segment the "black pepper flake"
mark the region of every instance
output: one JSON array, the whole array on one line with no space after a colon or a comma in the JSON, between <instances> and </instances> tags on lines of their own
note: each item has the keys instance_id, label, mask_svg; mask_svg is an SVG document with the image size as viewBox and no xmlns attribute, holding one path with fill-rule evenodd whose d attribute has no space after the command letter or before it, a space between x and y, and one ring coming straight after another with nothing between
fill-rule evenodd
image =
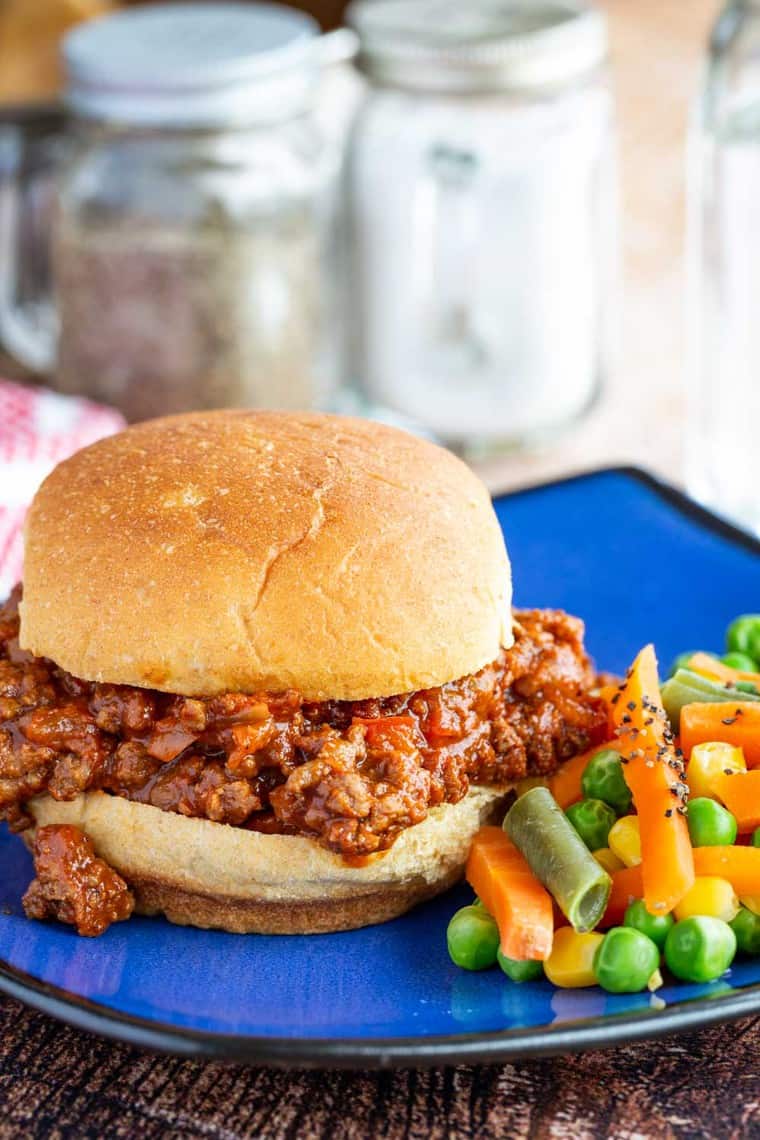
<instances>
[{"instance_id":1,"label":"black pepper flake","mask_svg":"<svg viewBox=\"0 0 760 1140\"><path fill-rule=\"evenodd\" d=\"M631 711L635 711L635 710L637 706L635 701L632 700L628 702L626 707Z\"/></svg>"},{"instance_id":2,"label":"black pepper flake","mask_svg":"<svg viewBox=\"0 0 760 1140\"><path fill-rule=\"evenodd\" d=\"M734 769L727 768L723 770L723 774L727 776L731 776L735 773Z\"/></svg>"},{"instance_id":3,"label":"black pepper flake","mask_svg":"<svg viewBox=\"0 0 760 1140\"><path fill-rule=\"evenodd\" d=\"M617 704L622 694L619 689L611 698L610 704L614 705Z\"/></svg>"},{"instance_id":4,"label":"black pepper flake","mask_svg":"<svg viewBox=\"0 0 760 1140\"><path fill-rule=\"evenodd\" d=\"M722 718L721 721L722 724L728 726L732 725L737 722L735 721L739 718L735 715L730 717Z\"/></svg>"},{"instance_id":5,"label":"black pepper flake","mask_svg":"<svg viewBox=\"0 0 760 1140\"><path fill-rule=\"evenodd\" d=\"M664 813L666 818L671 818L673 814L673 809L671 808L667 808Z\"/></svg>"},{"instance_id":6,"label":"black pepper flake","mask_svg":"<svg viewBox=\"0 0 760 1140\"><path fill-rule=\"evenodd\" d=\"M623 724L629 724L633 721L630 715L626 713L621 719Z\"/></svg>"},{"instance_id":7,"label":"black pepper flake","mask_svg":"<svg viewBox=\"0 0 760 1140\"><path fill-rule=\"evenodd\" d=\"M644 725L647 726L652 725L654 722L654 717L650 716L644 720Z\"/></svg>"}]
</instances>

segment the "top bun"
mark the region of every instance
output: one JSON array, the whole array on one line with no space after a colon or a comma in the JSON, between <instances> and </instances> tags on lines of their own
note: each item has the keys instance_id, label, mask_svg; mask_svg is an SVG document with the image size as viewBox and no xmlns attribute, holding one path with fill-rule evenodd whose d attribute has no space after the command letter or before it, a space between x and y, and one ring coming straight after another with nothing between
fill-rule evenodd
<instances>
[{"instance_id":1,"label":"top bun","mask_svg":"<svg viewBox=\"0 0 760 1140\"><path fill-rule=\"evenodd\" d=\"M83 679L148 687L188 695L297 689L307 698L355 700L434 687L480 669L512 642L510 566L488 493L472 472L449 452L398 430L371 422L316 413L223 411L169 417L140 424L88 447L59 465L40 487L27 517L21 645Z\"/></svg>"}]
</instances>

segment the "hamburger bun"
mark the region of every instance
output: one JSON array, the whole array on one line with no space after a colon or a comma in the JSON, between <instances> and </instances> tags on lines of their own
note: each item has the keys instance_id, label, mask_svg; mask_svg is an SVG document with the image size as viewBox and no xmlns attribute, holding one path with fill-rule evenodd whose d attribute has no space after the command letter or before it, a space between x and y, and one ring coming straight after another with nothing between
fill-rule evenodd
<instances>
[{"instance_id":1,"label":"hamburger bun","mask_svg":"<svg viewBox=\"0 0 760 1140\"><path fill-rule=\"evenodd\" d=\"M481 825L493 821L504 801L504 790L474 786L460 803L432 807L425 821L402 832L390 851L353 866L307 837L263 834L202 819L189 818L99 792L91 792L64 803L43 795L28 804L37 826L72 823L91 837L98 855L123 876L135 893L137 913L162 914L175 923L242 933L302 934L346 930L387 921L453 885L461 876L473 836Z\"/></svg>"},{"instance_id":2,"label":"hamburger bun","mask_svg":"<svg viewBox=\"0 0 760 1140\"><path fill-rule=\"evenodd\" d=\"M83 680L144 687L187 696L298 690L307 700L355 701L435 687L478 671L512 643L510 566L487 491L466 466L448 452L393 428L354 419L307 413L227 411L178 416L140 424L87 448L58 466L39 489L27 519L21 646ZM351 864L310 837L262 833L202 818L193 818L94 790L66 803L41 795L29 807L37 824L74 823L91 837L97 853L126 878L143 913L162 913L175 922L242 932L302 933L352 928L389 919L447 887L461 875L472 836L502 803L504 789L473 788L461 802L432 808L424 821L401 832L390 851Z\"/></svg>"},{"instance_id":3,"label":"hamburger bun","mask_svg":"<svg viewBox=\"0 0 760 1140\"><path fill-rule=\"evenodd\" d=\"M389 426L317 413L226 411L176 416L140 424L82 450L56 468L38 490L27 519L20 645L82 679L147 687L190 696L297 689L308 699L358 700L434 687L479 670L512 643L510 569L503 538L486 489L469 469L449 452Z\"/></svg>"}]
</instances>

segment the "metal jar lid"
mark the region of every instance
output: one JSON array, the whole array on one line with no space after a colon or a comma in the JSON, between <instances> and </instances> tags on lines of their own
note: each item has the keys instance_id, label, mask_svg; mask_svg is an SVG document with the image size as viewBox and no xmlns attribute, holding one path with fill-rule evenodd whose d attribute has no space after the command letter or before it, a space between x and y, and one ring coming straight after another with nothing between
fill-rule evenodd
<instances>
[{"instance_id":1,"label":"metal jar lid","mask_svg":"<svg viewBox=\"0 0 760 1140\"><path fill-rule=\"evenodd\" d=\"M66 104L81 116L140 125L202 127L273 121L301 112L310 102L319 64L319 28L315 21L303 13L277 4L217 3L157 4L118 12L77 26L63 38L62 53L67 75Z\"/></svg>"},{"instance_id":2,"label":"metal jar lid","mask_svg":"<svg viewBox=\"0 0 760 1140\"><path fill-rule=\"evenodd\" d=\"M583 0L354 0L347 11L347 20L360 37L359 67L377 83L437 92L471 92L538 89L566 84L592 71L605 60L608 50L607 26L602 14Z\"/></svg>"}]
</instances>

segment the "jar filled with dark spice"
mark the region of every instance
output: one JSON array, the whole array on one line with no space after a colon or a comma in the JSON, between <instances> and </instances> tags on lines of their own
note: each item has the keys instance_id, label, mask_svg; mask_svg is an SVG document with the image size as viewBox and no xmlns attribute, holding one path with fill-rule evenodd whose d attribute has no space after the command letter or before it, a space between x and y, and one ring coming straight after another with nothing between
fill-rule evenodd
<instances>
[{"instance_id":1,"label":"jar filled with dark spice","mask_svg":"<svg viewBox=\"0 0 760 1140\"><path fill-rule=\"evenodd\" d=\"M338 375L338 345L330 336L335 273L331 267L338 154L321 139L311 116L324 52L316 24L305 14L274 5L225 3L147 6L82 25L67 36L63 49L68 78L66 102L73 119L67 157L59 170L52 224L53 309L57 334L51 362L53 383L60 391L82 393L120 408L131 421L190 409L226 406L310 407L325 401Z\"/></svg>"}]
</instances>

